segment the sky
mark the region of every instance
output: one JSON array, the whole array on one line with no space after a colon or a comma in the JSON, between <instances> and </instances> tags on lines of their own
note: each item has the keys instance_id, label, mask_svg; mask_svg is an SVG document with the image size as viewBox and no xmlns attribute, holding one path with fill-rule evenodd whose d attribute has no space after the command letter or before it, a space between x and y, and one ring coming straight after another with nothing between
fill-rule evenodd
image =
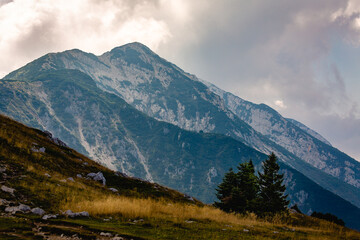
<instances>
[{"instance_id":1,"label":"sky","mask_svg":"<svg viewBox=\"0 0 360 240\"><path fill-rule=\"evenodd\" d=\"M360 0L300 0L296 1L280 0L251 0L105 0L0 0L0 77L49 52L57 52L76 48L99 55L117 46L136 41L143 43L164 58L192 74L240 97L255 103L265 103L277 110L285 117L294 118L320 133L336 147L360 161Z\"/></svg>"}]
</instances>

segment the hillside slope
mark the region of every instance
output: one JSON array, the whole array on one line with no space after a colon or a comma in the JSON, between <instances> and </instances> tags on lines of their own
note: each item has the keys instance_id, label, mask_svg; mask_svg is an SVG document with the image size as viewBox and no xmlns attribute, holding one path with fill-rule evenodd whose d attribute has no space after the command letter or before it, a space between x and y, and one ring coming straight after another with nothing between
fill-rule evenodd
<instances>
[{"instance_id":1,"label":"hillside slope","mask_svg":"<svg viewBox=\"0 0 360 240\"><path fill-rule=\"evenodd\" d=\"M215 200L214 190L230 167L234 168L241 162L252 159L259 170L261 161L267 159L265 155L229 137L214 134L190 132L168 123L155 120L140 112L115 95L104 92L96 87L95 83L88 75L76 70L59 70L41 74L31 81L4 81L0 84L0 88L3 95L3 101L0 105L0 111L9 113L18 120L25 121L44 130L50 130L55 136L59 136L67 143L111 168L133 176L140 177L163 184L186 193L209 203ZM301 210L308 214L315 210L333 213L344 219L351 227L359 228L359 209L335 195L328 192L292 168L282 163L282 167L286 173L286 183L291 204L298 204ZM323 201L324 196L328 197L328 201Z\"/></svg>"},{"instance_id":2,"label":"hillside slope","mask_svg":"<svg viewBox=\"0 0 360 240\"><path fill-rule=\"evenodd\" d=\"M350 239L359 239L359 233L330 223L293 213L276 224L251 217L243 217L225 213L203 204L176 191L154 184L137 179L127 177L118 172L114 172L106 168L65 146L61 140L52 137L50 133L29 128L6 117L0 115L0 180L1 184L0 197L0 239L115 239L204 239L270 239L289 238L293 239L318 238L336 239L341 236ZM98 173L99 179L92 178L90 173ZM70 209L77 213L72 213Z\"/></svg>"}]
</instances>

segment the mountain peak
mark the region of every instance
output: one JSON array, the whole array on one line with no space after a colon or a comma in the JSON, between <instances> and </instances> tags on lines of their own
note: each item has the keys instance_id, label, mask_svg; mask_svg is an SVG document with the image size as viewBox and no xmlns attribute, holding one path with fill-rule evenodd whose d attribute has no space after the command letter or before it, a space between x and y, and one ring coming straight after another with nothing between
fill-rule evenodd
<instances>
[{"instance_id":1,"label":"mountain peak","mask_svg":"<svg viewBox=\"0 0 360 240\"><path fill-rule=\"evenodd\" d=\"M139 42L133 42L117 47L113 48L110 52L111 53L124 52L128 52L132 50L137 52L141 54L148 55L153 55L157 56L150 48L143 44Z\"/></svg>"}]
</instances>

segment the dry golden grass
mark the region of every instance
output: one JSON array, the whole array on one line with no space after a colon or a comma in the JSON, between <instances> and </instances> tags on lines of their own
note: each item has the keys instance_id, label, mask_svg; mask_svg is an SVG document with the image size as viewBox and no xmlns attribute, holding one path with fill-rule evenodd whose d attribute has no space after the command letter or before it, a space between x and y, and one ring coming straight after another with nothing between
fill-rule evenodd
<instances>
[{"instance_id":1,"label":"dry golden grass","mask_svg":"<svg viewBox=\"0 0 360 240\"><path fill-rule=\"evenodd\" d=\"M105 198L91 201L92 200L79 201L75 198L68 200L63 206L63 210L70 209L77 211L88 211L92 216L109 215L113 214L122 216L126 218L153 218L164 219L174 221L183 221L188 219L199 220L207 220L225 223L244 225L252 225L258 223L256 216L251 214L244 216L226 213L220 210L210 206L199 206L180 203L169 203L165 201L158 201L151 199L140 199L115 196L109 196Z\"/></svg>"},{"instance_id":2,"label":"dry golden grass","mask_svg":"<svg viewBox=\"0 0 360 240\"><path fill-rule=\"evenodd\" d=\"M74 211L87 211L93 216L117 215L124 218L137 219L141 218L148 219L161 219L174 222L183 222L187 220L203 221L207 221L235 226L251 226L260 229L272 229L275 227L282 229L293 229L294 231L307 233L307 239L337 239L338 236L342 236L346 239L357 239L359 233L329 222L312 218L302 215L279 215L266 219L258 219L255 214L240 215L236 214L226 213L211 206L199 206L181 203L169 203L164 200L143 199L131 198L119 196L109 196L91 200L81 200L78 196L74 196L61 205L62 210L70 209ZM310 223L305 226L296 222L297 217L302 218L307 218L304 220Z\"/></svg>"}]
</instances>

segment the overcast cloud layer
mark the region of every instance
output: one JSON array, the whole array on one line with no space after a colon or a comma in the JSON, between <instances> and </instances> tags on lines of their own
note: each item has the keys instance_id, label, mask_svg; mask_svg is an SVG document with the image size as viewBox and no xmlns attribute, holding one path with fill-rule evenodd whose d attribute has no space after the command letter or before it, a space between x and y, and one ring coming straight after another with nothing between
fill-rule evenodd
<instances>
[{"instance_id":1,"label":"overcast cloud layer","mask_svg":"<svg viewBox=\"0 0 360 240\"><path fill-rule=\"evenodd\" d=\"M0 0L0 77L49 52L56 52L76 48L89 52L100 54L115 47L129 42L138 41L147 45L163 57L173 62L189 72L245 99L258 103L263 102L273 107L286 117L295 118L324 135L334 146L360 160L360 15L360 0L354 0L304 0L298 1L276 0L271 1L207 0L70 0L59 1L45 0Z\"/></svg>"}]
</instances>

